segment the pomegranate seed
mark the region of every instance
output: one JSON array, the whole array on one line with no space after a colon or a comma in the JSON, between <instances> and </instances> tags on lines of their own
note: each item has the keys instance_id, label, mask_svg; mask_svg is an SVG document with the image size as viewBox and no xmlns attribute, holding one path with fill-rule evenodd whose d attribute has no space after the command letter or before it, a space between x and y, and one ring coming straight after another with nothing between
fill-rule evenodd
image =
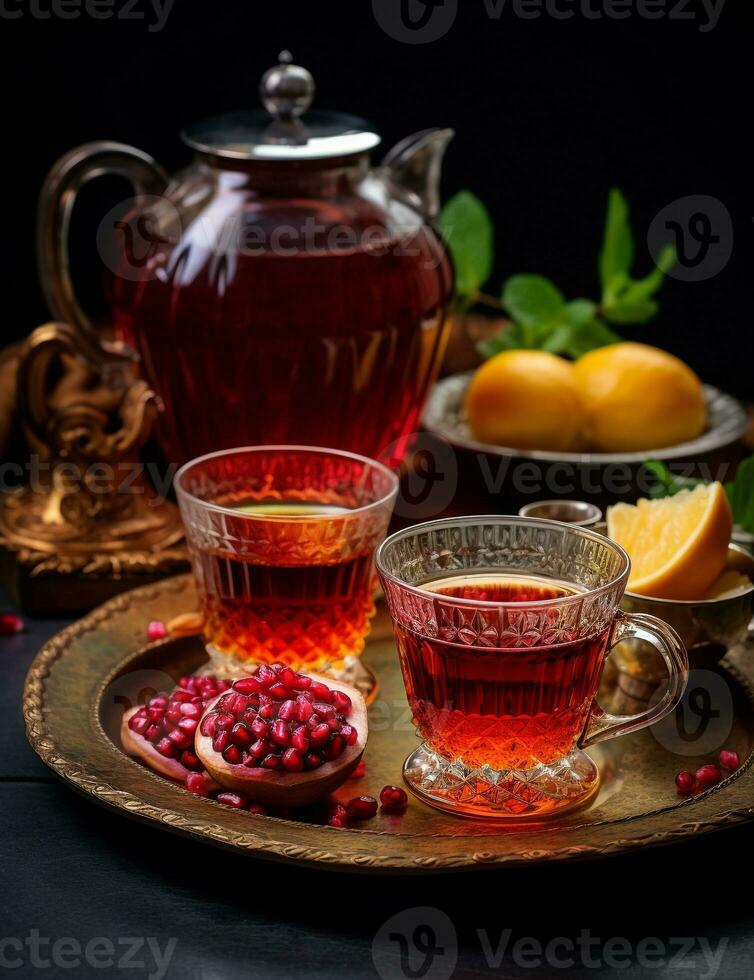
<instances>
[{"instance_id":1,"label":"pomegranate seed","mask_svg":"<svg viewBox=\"0 0 754 980\"><path fill-rule=\"evenodd\" d=\"M236 720L234 716L228 712L222 712L216 716L216 726L218 730L222 731L231 729L235 723Z\"/></svg>"},{"instance_id":2,"label":"pomegranate seed","mask_svg":"<svg viewBox=\"0 0 754 980\"><path fill-rule=\"evenodd\" d=\"M327 724L332 733L336 733L340 732L341 725L339 719L335 715L327 719Z\"/></svg>"},{"instance_id":3,"label":"pomegranate seed","mask_svg":"<svg viewBox=\"0 0 754 980\"><path fill-rule=\"evenodd\" d=\"M256 678L261 688L266 689L276 682L277 676L271 668L265 665L261 665L256 672Z\"/></svg>"},{"instance_id":4,"label":"pomegranate seed","mask_svg":"<svg viewBox=\"0 0 754 980\"><path fill-rule=\"evenodd\" d=\"M245 710L249 703L249 698L242 694L231 694L228 706L226 710L237 717Z\"/></svg>"},{"instance_id":5,"label":"pomegranate seed","mask_svg":"<svg viewBox=\"0 0 754 980\"><path fill-rule=\"evenodd\" d=\"M304 760L304 768L308 771L310 771L320 767L324 761L321 756L313 752L306 753Z\"/></svg>"},{"instance_id":6,"label":"pomegranate seed","mask_svg":"<svg viewBox=\"0 0 754 980\"><path fill-rule=\"evenodd\" d=\"M291 691L296 688L297 675L289 666L285 666L279 673L279 680Z\"/></svg>"},{"instance_id":7,"label":"pomegranate seed","mask_svg":"<svg viewBox=\"0 0 754 980\"><path fill-rule=\"evenodd\" d=\"M153 722L145 732L144 736L148 741L152 741L161 733L161 729L159 725Z\"/></svg>"},{"instance_id":8,"label":"pomegranate seed","mask_svg":"<svg viewBox=\"0 0 754 980\"><path fill-rule=\"evenodd\" d=\"M318 724L311 730L310 735L311 741L316 744L324 742L331 735L329 727L325 724Z\"/></svg>"},{"instance_id":9,"label":"pomegranate seed","mask_svg":"<svg viewBox=\"0 0 754 980\"><path fill-rule=\"evenodd\" d=\"M182 718L178 725L179 729L193 735L198 725L196 718Z\"/></svg>"},{"instance_id":10,"label":"pomegranate seed","mask_svg":"<svg viewBox=\"0 0 754 980\"><path fill-rule=\"evenodd\" d=\"M192 703L183 703L180 707L180 712L184 717L198 720L202 714L202 710L199 704L191 702Z\"/></svg>"},{"instance_id":11,"label":"pomegranate seed","mask_svg":"<svg viewBox=\"0 0 754 980\"><path fill-rule=\"evenodd\" d=\"M352 700L345 692L338 690L333 690L331 698L333 704L336 710L344 715L350 714L352 707Z\"/></svg>"},{"instance_id":12,"label":"pomegranate seed","mask_svg":"<svg viewBox=\"0 0 754 980\"><path fill-rule=\"evenodd\" d=\"M269 732L270 726L267 722L260 718L256 718L250 723L251 730L257 738L266 738Z\"/></svg>"},{"instance_id":13,"label":"pomegranate seed","mask_svg":"<svg viewBox=\"0 0 754 980\"><path fill-rule=\"evenodd\" d=\"M329 744L326 745L321 751L324 758L329 761L336 759L342 752L344 747L344 740L341 735L336 735Z\"/></svg>"},{"instance_id":14,"label":"pomegranate seed","mask_svg":"<svg viewBox=\"0 0 754 980\"><path fill-rule=\"evenodd\" d=\"M305 723L312 715L314 710L310 701L300 695L296 699L297 714L298 720Z\"/></svg>"},{"instance_id":15,"label":"pomegranate seed","mask_svg":"<svg viewBox=\"0 0 754 980\"><path fill-rule=\"evenodd\" d=\"M149 720L156 722L161 721L165 714L165 709L161 707L148 707L146 713Z\"/></svg>"},{"instance_id":16,"label":"pomegranate seed","mask_svg":"<svg viewBox=\"0 0 754 980\"><path fill-rule=\"evenodd\" d=\"M282 767L289 771L302 771L304 767L302 754L297 748L289 748L283 753L282 760Z\"/></svg>"},{"instance_id":17,"label":"pomegranate seed","mask_svg":"<svg viewBox=\"0 0 754 980\"><path fill-rule=\"evenodd\" d=\"M340 804L336 804L330 808L328 819L328 825L335 827L345 827L347 824L347 812L345 807Z\"/></svg>"},{"instance_id":18,"label":"pomegranate seed","mask_svg":"<svg viewBox=\"0 0 754 980\"><path fill-rule=\"evenodd\" d=\"M733 750L722 750L719 755L719 761L721 766L727 770L732 772L738 769L740 765L740 759L738 753Z\"/></svg>"},{"instance_id":19,"label":"pomegranate seed","mask_svg":"<svg viewBox=\"0 0 754 980\"><path fill-rule=\"evenodd\" d=\"M358 732L353 726L346 724L341 727L340 732L348 746L351 746L355 744L358 738Z\"/></svg>"},{"instance_id":20,"label":"pomegranate seed","mask_svg":"<svg viewBox=\"0 0 754 980\"><path fill-rule=\"evenodd\" d=\"M186 749L193 744L193 734L185 732L179 728L176 728L169 732L168 739L181 749Z\"/></svg>"},{"instance_id":21,"label":"pomegranate seed","mask_svg":"<svg viewBox=\"0 0 754 980\"><path fill-rule=\"evenodd\" d=\"M129 721L129 728L140 735L144 735L150 724L150 720L145 716L132 716Z\"/></svg>"},{"instance_id":22,"label":"pomegranate seed","mask_svg":"<svg viewBox=\"0 0 754 980\"><path fill-rule=\"evenodd\" d=\"M330 704L331 700L331 691L327 686L317 681L312 680L309 690L311 691L315 701L319 701Z\"/></svg>"},{"instance_id":23,"label":"pomegranate seed","mask_svg":"<svg viewBox=\"0 0 754 980\"><path fill-rule=\"evenodd\" d=\"M270 746L266 740L260 739L252 744L249 749L250 755L256 760L260 759L269 754Z\"/></svg>"},{"instance_id":24,"label":"pomegranate seed","mask_svg":"<svg viewBox=\"0 0 754 980\"><path fill-rule=\"evenodd\" d=\"M711 764L700 767L696 772L695 777L697 786L699 790L703 791L718 783L722 778L722 774L717 766Z\"/></svg>"},{"instance_id":25,"label":"pomegranate seed","mask_svg":"<svg viewBox=\"0 0 754 980\"><path fill-rule=\"evenodd\" d=\"M152 621L148 624L147 631L147 637L150 642L156 641L164 638L168 635L166 625L160 621Z\"/></svg>"},{"instance_id":26,"label":"pomegranate seed","mask_svg":"<svg viewBox=\"0 0 754 980\"><path fill-rule=\"evenodd\" d=\"M269 769L277 769L280 765L280 761L279 757L271 753L264 758L262 762L262 767Z\"/></svg>"},{"instance_id":27,"label":"pomegranate seed","mask_svg":"<svg viewBox=\"0 0 754 980\"><path fill-rule=\"evenodd\" d=\"M202 769L202 765L199 759L192 751L187 750L182 753L180 761L185 768L195 771L199 771Z\"/></svg>"},{"instance_id":28,"label":"pomegranate seed","mask_svg":"<svg viewBox=\"0 0 754 980\"><path fill-rule=\"evenodd\" d=\"M267 815L268 811L264 806L260 804L253 803L249 805L248 810L251 813L259 815Z\"/></svg>"},{"instance_id":29,"label":"pomegranate seed","mask_svg":"<svg viewBox=\"0 0 754 980\"><path fill-rule=\"evenodd\" d=\"M383 788L380 793L380 801L384 810L389 811L399 811L405 809L408 802L408 798L406 793L402 788L388 785Z\"/></svg>"},{"instance_id":30,"label":"pomegranate seed","mask_svg":"<svg viewBox=\"0 0 754 980\"><path fill-rule=\"evenodd\" d=\"M258 679L252 676L236 680L233 684L233 690L244 695L258 694L261 689L260 683Z\"/></svg>"},{"instance_id":31,"label":"pomegranate seed","mask_svg":"<svg viewBox=\"0 0 754 980\"><path fill-rule=\"evenodd\" d=\"M231 739L233 743L241 748L247 748L252 744L253 738L252 734L248 728L243 724L237 723L231 731Z\"/></svg>"},{"instance_id":32,"label":"pomegranate seed","mask_svg":"<svg viewBox=\"0 0 754 980\"><path fill-rule=\"evenodd\" d=\"M287 721L294 719L297 715L297 703L293 700L289 699L283 702L278 712L278 718Z\"/></svg>"},{"instance_id":33,"label":"pomegranate seed","mask_svg":"<svg viewBox=\"0 0 754 980\"><path fill-rule=\"evenodd\" d=\"M212 742L213 751L221 754L230 742L230 732L226 730L217 733Z\"/></svg>"},{"instance_id":34,"label":"pomegranate seed","mask_svg":"<svg viewBox=\"0 0 754 980\"><path fill-rule=\"evenodd\" d=\"M271 738L278 744L284 746L289 746L291 738L289 731L285 721L278 719L273 723L271 731Z\"/></svg>"},{"instance_id":35,"label":"pomegranate seed","mask_svg":"<svg viewBox=\"0 0 754 980\"><path fill-rule=\"evenodd\" d=\"M378 806L377 800L369 796L356 797L349 801L346 807L347 816L352 819L359 820L370 819L376 814Z\"/></svg>"},{"instance_id":36,"label":"pomegranate seed","mask_svg":"<svg viewBox=\"0 0 754 980\"><path fill-rule=\"evenodd\" d=\"M170 721L176 724L181 720L181 705L178 703L174 703L169 706L165 713L165 717Z\"/></svg>"},{"instance_id":37,"label":"pomegranate seed","mask_svg":"<svg viewBox=\"0 0 754 980\"><path fill-rule=\"evenodd\" d=\"M230 744L223 750L222 755L223 759L228 763L232 765L239 765L242 761L242 751L236 744Z\"/></svg>"},{"instance_id":38,"label":"pomegranate seed","mask_svg":"<svg viewBox=\"0 0 754 980\"><path fill-rule=\"evenodd\" d=\"M262 718L269 719L273 718L275 714L275 703L272 699L265 695L261 695L260 698L259 714Z\"/></svg>"},{"instance_id":39,"label":"pomegranate seed","mask_svg":"<svg viewBox=\"0 0 754 980\"><path fill-rule=\"evenodd\" d=\"M278 681L268 688L268 693L276 699L284 699L288 696L289 692L285 685Z\"/></svg>"},{"instance_id":40,"label":"pomegranate seed","mask_svg":"<svg viewBox=\"0 0 754 980\"><path fill-rule=\"evenodd\" d=\"M291 744L294 748L304 752L309 748L310 740L308 737L306 727L302 725L296 728L292 733L291 740Z\"/></svg>"},{"instance_id":41,"label":"pomegranate seed","mask_svg":"<svg viewBox=\"0 0 754 980\"><path fill-rule=\"evenodd\" d=\"M349 778L354 779L362 778L365 774L366 768L365 762L362 758L357 765Z\"/></svg>"},{"instance_id":42,"label":"pomegranate seed","mask_svg":"<svg viewBox=\"0 0 754 980\"><path fill-rule=\"evenodd\" d=\"M206 776L203 772L189 772L185 781L186 788L191 792L204 797L209 797L209 782Z\"/></svg>"},{"instance_id":43,"label":"pomegranate seed","mask_svg":"<svg viewBox=\"0 0 754 980\"><path fill-rule=\"evenodd\" d=\"M233 808L240 809L247 806L248 801L243 797L238 794L231 792L222 792L217 797L217 801Z\"/></svg>"},{"instance_id":44,"label":"pomegranate seed","mask_svg":"<svg viewBox=\"0 0 754 980\"><path fill-rule=\"evenodd\" d=\"M149 699L148 703L148 707L157 708L167 708L169 701L169 697L166 695L157 695Z\"/></svg>"},{"instance_id":45,"label":"pomegranate seed","mask_svg":"<svg viewBox=\"0 0 754 980\"><path fill-rule=\"evenodd\" d=\"M182 690L177 690L170 696L170 700L175 703L180 703L189 702L193 700L193 698L190 692Z\"/></svg>"},{"instance_id":46,"label":"pomegranate seed","mask_svg":"<svg viewBox=\"0 0 754 980\"><path fill-rule=\"evenodd\" d=\"M215 714L210 714L203 718L200 727L201 734L207 737L213 738L217 731L216 721L217 715Z\"/></svg>"},{"instance_id":47,"label":"pomegranate seed","mask_svg":"<svg viewBox=\"0 0 754 980\"><path fill-rule=\"evenodd\" d=\"M168 738L166 737L161 739L156 743L155 748L161 755L167 758L175 758L179 751L178 747Z\"/></svg>"}]
</instances>

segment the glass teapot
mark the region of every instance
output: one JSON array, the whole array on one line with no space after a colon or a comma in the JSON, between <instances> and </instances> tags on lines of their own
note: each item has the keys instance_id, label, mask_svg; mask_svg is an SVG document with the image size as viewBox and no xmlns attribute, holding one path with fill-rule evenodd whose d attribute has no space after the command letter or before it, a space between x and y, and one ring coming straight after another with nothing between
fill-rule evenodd
<instances>
[{"instance_id":1,"label":"glass teapot","mask_svg":"<svg viewBox=\"0 0 754 980\"><path fill-rule=\"evenodd\" d=\"M130 207L99 226L98 248L112 275L112 297L117 343L106 345L113 358L138 355L138 368L165 404L157 432L168 461L177 464L212 450L254 444L311 444L345 449L396 462L403 455L407 438L417 428L425 396L439 369L447 333L447 309L454 282L449 255L432 225L439 206L438 188L442 158L453 131L434 128L408 138L388 153L380 167L370 168L369 154L381 141L373 128L353 115L308 111L314 95L314 79L285 53L259 84L264 110L231 114L193 124L181 136L194 152L193 163L170 180L149 155L121 143L90 143L62 157L47 178L40 200L38 249L42 284L53 315L92 336L95 330L76 300L68 268L68 225L76 190L90 178L109 172L128 177L136 191Z\"/></svg>"}]
</instances>

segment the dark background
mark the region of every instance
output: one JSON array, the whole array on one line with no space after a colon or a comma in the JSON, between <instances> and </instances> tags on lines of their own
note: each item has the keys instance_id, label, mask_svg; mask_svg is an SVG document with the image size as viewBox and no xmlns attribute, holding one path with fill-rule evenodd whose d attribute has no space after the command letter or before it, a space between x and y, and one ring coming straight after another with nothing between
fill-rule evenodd
<instances>
[{"instance_id":1,"label":"dark background","mask_svg":"<svg viewBox=\"0 0 754 980\"><path fill-rule=\"evenodd\" d=\"M35 19L28 11L28 0L7 0L7 8L24 10L24 17L0 21L0 43L5 143L1 174L7 223L0 239L5 305L2 341L22 336L47 316L36 279L33 224L36 196L48 169L58 156L79 143L104 137L132 143L148 151L172 172L190 159L177 134L187 121L228 109L256 106L258 78L285 46L314 73L318 86L316 105L361 113L384 133L384 148L413 131L432 125L453 126L458 135L447 156L444 195L468 186L486 202L496 221L498 261L491 292L512 272L531 271L551 275L569 295L597 296L596 263L608 187L621 186L631 202L638 241L637 271L650 268L645 232L655 214L671 201L689 194L712 195L728 206L735 230L733 256L724 271L706 282L670 281L663 291L661 317L649 326L624 332L679 352L705 379L744 397L750 396L752 220L751 160L744 129L750 120L752 79L750 33L742 18L747 4L727 2L716 28L705 33L701 0L690 0L688 10L697 20L588 19L580 12L569 21L522 20L507 6L499 20L488 18L483 0L461 0L456 22L445 38L414 46L391 39L376 23L369 0L330 0L326 3L176 0L162 31L148 31L155 18L148 0L139 0L134 8L145 20ZM98 219L123 191L104 180L84 193L74 225L75 268L88 308L102 304L94 235Z\"/></svg>"}]
</instances>

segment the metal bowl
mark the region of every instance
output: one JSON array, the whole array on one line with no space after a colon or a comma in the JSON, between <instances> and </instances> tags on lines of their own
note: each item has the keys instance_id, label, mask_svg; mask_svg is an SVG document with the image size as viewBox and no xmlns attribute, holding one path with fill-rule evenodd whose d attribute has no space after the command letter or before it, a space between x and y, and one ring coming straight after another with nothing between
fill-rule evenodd
<instances>
[{"instance_id":1,"label":"metal bowl","mask_svg":"<svg viewBox=\"0 0 754 980\"><path fill-rule=\"evenodd\" d=\"M732 647L754 640L754 557L738 545L730 544L725 569L740 572L751 580L750 588L736 592L727 598L693 601L658 599L626 591L620 607L626 612L650 614L666 622L676 630L687 648L692 669L713 667ZM656 685L665 679L666 671L661 659L654 648L639 641L627 641L616 647L612 658L620 673L645 684ZM625 676L620 686L626 687Z\"/></svg>"},{"instance_id":2,"label":"metal bowl","mask_svg":"<svg viewBox=\"0 0 754 980\"><path fill-rule=\"evenodd\" d=\"M423 418L424 425L431 432L457 448L478 453L548 462L583 464L609 464L618 463L641 464L648 458L666 461L691 458L695 459L718 451L734 443L742 436L748 425L748 415L743 405L732 397L709 385L703 386L709 420L707 430L696 439L669 447L633 453L571 453L533 450L529 451L475 441L463 414L463 399L474 372L467 372L449 376L437 382L430 392Z\"/></svg>"}]
</instances>

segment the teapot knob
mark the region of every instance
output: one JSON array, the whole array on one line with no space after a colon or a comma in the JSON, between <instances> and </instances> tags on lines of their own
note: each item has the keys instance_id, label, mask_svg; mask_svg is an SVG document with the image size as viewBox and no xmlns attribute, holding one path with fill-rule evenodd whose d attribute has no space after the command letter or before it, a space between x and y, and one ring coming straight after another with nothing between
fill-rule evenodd
<instances>
[{"instance_id":1,"label":"teapot knob","mask_svg":"<svg viewBox=\"0 0 754 980\"><path fill-rule=\"evenodd\" d=\"M286 50L279 55L279 64L265 72L260 83L260 94L262 102L269 113L277 119L285 121L296 119L308 110L313 100L315 92L315 84L312 74L304 68L292 63L292 55Z\"/></svg>"}]
</instances>

